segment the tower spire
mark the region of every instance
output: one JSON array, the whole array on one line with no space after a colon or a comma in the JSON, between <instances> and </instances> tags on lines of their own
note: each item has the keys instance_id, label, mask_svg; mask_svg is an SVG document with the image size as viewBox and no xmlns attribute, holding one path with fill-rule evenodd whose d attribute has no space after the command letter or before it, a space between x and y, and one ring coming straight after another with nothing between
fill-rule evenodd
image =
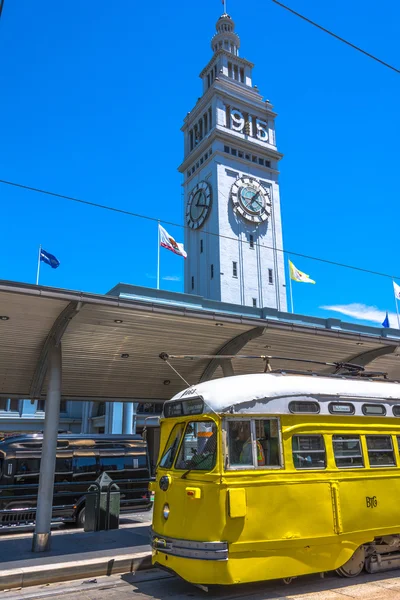
<instances>
[{"instance_id":1,"label":"tower spire","mask_svg":"<svg viewBox=\"0 0 400 600\"><path fill-rule=\"evenodd\" d=\"M233 20L226 12L226 0L222 0L224 7L224 13L218 20L216 24L216 32L212 39L211 44L214 53L223 49L237 56L239 55L240 41L239 37L235 31L235 25Z\"/></svg>"}]
</instances>

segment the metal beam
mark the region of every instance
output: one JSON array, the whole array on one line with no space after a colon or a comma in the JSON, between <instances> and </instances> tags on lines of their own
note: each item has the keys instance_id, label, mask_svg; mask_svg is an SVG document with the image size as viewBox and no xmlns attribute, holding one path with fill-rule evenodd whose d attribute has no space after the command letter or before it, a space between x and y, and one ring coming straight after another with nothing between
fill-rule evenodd
<instances>
[{"instance_id":1,"label":"metal beam","mask_svg":"<svg viewBox=\"0 0 400 600\"><path fill-rule=\"evenodd\" d=\"M32 545L32 552L43 552L50 549L51 524L53 501L55 468L60 407L61 395L62 364L61 351L61 342L57 345L53 343L48 351L49 377L45 414L45 419L40 466L39 486L38 493L35 530Z\"/></svg>"},{"instance_id":2,"label":"metal beam","mask_svg":"<svg viewBox=\"0 0 400 600\"><path fill-rule=\"evenodd\" d=\"M344 362L365 366L369 364L379 357L394 353L399 347L395 345L391 345L389 346L381 346L377 348L369 350L350 356L342 361ZM326 373L333 373L335 370L334 366L324 371Z\"/></svg>"},{"instance_id":3,"label":"metal beam","mask_svg":"<svg viewBox=\"0 0 400 600\"><path fill-rule=\"evenodd\" d=\"M263 335L266 329L265 327L256 327L236 336L230 340L216 352L216 355L222 356L225 355L232 355L236 354L248 343L254 339ZM200 378L199 383L200 383L210 380L214 374L218 366L221 366L223 371L224 376L230 376L234 375L234 371L231 360L224 360L212 359L207 366Z\"/></svg>"},{"instance_id":4,"label":"metal beam","mask_svg":"<svg viewBox=\"0 0 400 600\"><path fill-rule=\"evenodd\" d=\"M82 306L82 302L78 301L79 302L70 302L55 320L42 348L31 383L29 397L33 400L40 399L41 397L43 385L47 370L48 363L49 351L53 345L58 345L70 322L80 310Z\"/></svg>"}]
</instances>

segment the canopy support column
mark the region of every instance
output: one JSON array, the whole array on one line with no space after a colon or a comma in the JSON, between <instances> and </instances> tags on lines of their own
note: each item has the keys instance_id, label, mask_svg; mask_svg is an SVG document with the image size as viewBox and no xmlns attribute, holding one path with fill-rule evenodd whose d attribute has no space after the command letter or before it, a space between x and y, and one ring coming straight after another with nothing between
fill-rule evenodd
<instances>
[{"instance_id":1,"label":"canopy support column","mask_svg":"<svg viewBox=\"0 0 400 600\"><path fill-rule=\"evenodd\" d=\"M53 500L55 468L61 394L62 365L61 342L57 346L53 343L49 350L48 374L49 372L48 387L45 408L45 418L40 471L35 530L33 537L32 552L42 552L50 550L51 534L51 524Z\"/></svg>"},{"instance_id":2,"label":"canopy support column","mask_svg":"<svg viewBox=\"0 0 400 600\"><path fill-rule=\"evenodd\" d=\"M133 434L133 419L134 407L132 402L124 402L123 405L122 431L122 434Z\"/></svg>"}]
</instances>

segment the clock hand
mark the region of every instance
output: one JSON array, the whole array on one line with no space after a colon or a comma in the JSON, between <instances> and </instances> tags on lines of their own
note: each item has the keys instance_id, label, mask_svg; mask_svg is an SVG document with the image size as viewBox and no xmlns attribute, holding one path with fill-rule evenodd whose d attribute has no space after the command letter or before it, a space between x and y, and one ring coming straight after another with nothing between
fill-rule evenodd
<instances>
[{"instance_id":1,"label":"clock hand","mask_svg":"<svg viewBox=\"0 0 400 600\"><path fill-rule=\"evenodd\" d=\"M258 205L260 209L262 208L262 204L261 203L257 201L257 198L260 194L260 192L257 192L253 197L251 201L251 205L253 205L254 202Z\"/></svg>"}]
</instances>

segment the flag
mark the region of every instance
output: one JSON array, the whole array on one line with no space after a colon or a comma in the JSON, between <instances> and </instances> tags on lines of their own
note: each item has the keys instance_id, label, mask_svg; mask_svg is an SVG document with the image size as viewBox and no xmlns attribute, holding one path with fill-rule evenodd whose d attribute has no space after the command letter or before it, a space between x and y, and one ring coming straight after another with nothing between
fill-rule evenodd
<instances>
[{"instance_id":1,"label":"flag","mask_svg":"<svg viewBox=\"0 0 400 600\"><path fill-rule=\"evenodd\" d=\"M160 245L165 248L173 252L178 255L183 256L186 260L187 254L184 249L183 243L179 243L159 224Z\"/></svg>"},{"instance_id":2,"label":"flag","mask_svg":"<svg viewBox=\"0 0 400 600\"><path fill-rule=\"evenodd\" d=\"M386 316L382 324L382 327L386 328L390 328L389 318L388 316L388 312L386 312Z\"/></svg>"},{"instance_id":3,"label":"flag","mask_svg":"<svg viewBox=\"0 0 400 600\"><path fill-rule=\"evenodd\" d=\"M393 281L394 290L395 298L398 300L400 300L400 286Z\"/></svg>"},{"instance_id":4,"label":"flag","mask_svg":"<svg viewBox=\"0 0 400 600\"><path fill-rule=\"evenodd\" d=\"M310 279L309 275L306 274L298 270L290 260L289 261L290 278L295 281L299 282L315 284L316 283L314 280Z\"/></svg>"},{"instance_id":5,"label":"flag","mask_svg":"<svg viewBox=\"0 0 400 600\"><path fill-rule=\"evenodd\" d=\"M45 263L49 265L54 269L58 268L60 264L60 263L56 257L42 249L40 251L40 261Z\"/></svg>"}]
</instances>

